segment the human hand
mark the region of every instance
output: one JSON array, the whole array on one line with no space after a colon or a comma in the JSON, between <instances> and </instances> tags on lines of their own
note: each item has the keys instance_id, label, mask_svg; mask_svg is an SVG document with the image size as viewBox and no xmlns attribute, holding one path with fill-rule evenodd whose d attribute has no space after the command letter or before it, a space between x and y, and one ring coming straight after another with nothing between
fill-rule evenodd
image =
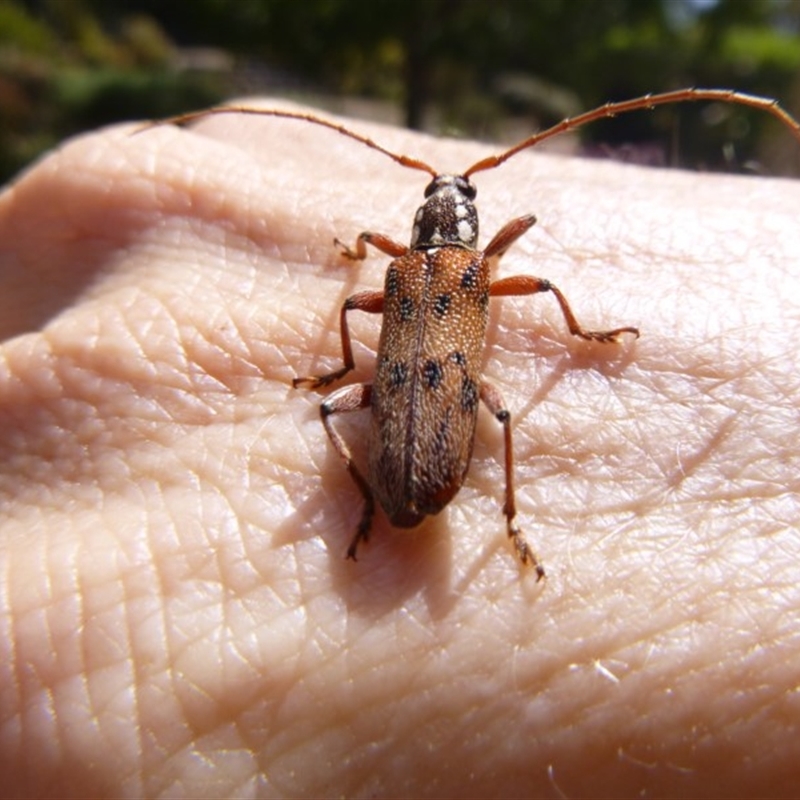
<instances>
[{"instance_id":1,"label":"human hand","mask_svg":"<svg viewBox=\"0 0 800 800\"><path fill-rule=\"evenodd\" d=\"M338 258L331 239L350 241L365 228L406 241L427 179L322 128L267 119L217 116L188 131L165 127L130 136L131 126L78 138L29 172L0 199L0 322L5 340L0 363L0 598L0 770L7 795L269 796L298 795L762 795L796 789L798 575L797 315L800 187L796 182L660 171L531 153L476 178L484 244L510 218L533 211L540 221L503 259L499 274L533 273L558 284L587 328L638 325L642 339L613 346L570 338L552 296L493 300L484 376L501 390L513 417L519 522L549 574L544 584L520 567L505 537L501 429L482 410L471 473L449 509L414 532L392 530L380 512L356 564L343 559L361 512L361 499L318 423L321 394L291 390L291 378L339 367L338 306L353 291L381 287L387 259L375 253L355 268ZM490 150L352 122L383 145L457 172ZM380 319L353 314L356 369L345 381L369 380ZM366 419L336 420L363 462Z\"/></svg>"}]
</instances>

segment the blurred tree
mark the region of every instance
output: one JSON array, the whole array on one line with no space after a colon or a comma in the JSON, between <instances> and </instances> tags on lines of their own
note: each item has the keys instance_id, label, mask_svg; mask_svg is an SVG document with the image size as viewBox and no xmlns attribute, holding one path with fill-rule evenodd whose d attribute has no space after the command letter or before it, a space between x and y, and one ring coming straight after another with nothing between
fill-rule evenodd
<instances>
[{"instance_id":1,"label":"blurred tree","mask_svg":"<svg viewBox=\"0 0 800 800\"><path fill-rule=\"evenodd\" d=\"M408 125L502 138L507 127L527 132L606 101L690 85L722 86L792 100L800 106L800 0L608 0L582 3L566 0L235 0L0 0L0 102L13 147L2 141L4 153L28 153L70 131L119 118L158 116L209 103L224 93L259 92L355 96L403 106ZM744 167L752 160L777 164L773 143L785 138L772 121L741 108L697 106L622 117L596 124L580 132L587 153L624 150L633 158L704 166ZM787 141L782 154L790 152L796 169L795 144Z\"/></svg>"},{"instance_id":2,"label":"blurred tree","mask_svg":"<svg viewBox=\"0 0 800 800\"><path fill-rule=\"evenodd\" d=\"M554 123L567 114L612 100L689 85L723 86L778 97L790 96L791 83L800 68L799 0L609 0L581 4L571 0L403 0L236 0L194 0L191 15L182 0L147 0L127 4L118 0L110 6L135 6L158 16L176 42L197 41L213 30L216 42L226 41L238 52L295 75L295 85L316 86L320 91L386 99L403 105L408 126L463 130L474 135L496 136L509 112L528 116L528 128ZM711 112L703 108L669 110L610 120L582 132L584 141L637 147L662 159L681 162L722 167L727 156L740 165L758 156L757 134L773 123L746 109L732 107ZM680 120L681 138L676 146L676 119Z\"/></svg>"},{"instance_id":3,"label":"blurred tree","mask_svg":"<svg viewBox=\"0 0 800 800\"><path fill-rule=\"evenodd\" d=\"M215 102L225 94L216 76L176 68L176 50L154 17L123 13L122 4L116 4L120 13L109 26L95 12L91 0L0 0L0 181L8 178L33 158L68 135L84 129L124 119L156 117Z\"/></svg>"}]
</instances>

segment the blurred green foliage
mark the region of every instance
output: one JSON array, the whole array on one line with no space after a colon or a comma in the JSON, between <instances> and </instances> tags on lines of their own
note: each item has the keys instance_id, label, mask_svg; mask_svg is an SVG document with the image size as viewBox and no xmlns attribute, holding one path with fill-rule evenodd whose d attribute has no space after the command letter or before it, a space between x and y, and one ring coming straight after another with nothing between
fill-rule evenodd
<instances>
[{"instance_id":1,"label":"blurred green foliage","mask_svg":"<svg viewBox=\"0 0 800 800\"><path fill-rule=\"evenodd\" d=\"M81 0L0 0L0 179L6 179L34 156L71 133L122 119L154 118L208 105L237 93L286 94L314 103L347 96L369 99L376 112L397 106L410 126L488 138L518 136L604 102L691 85L731 88L777 98L794 113L800 106L800 0L349 0ZM737 107L692 105L598 122L580 132L585 153L625 153L628 158L709 168L745 169L752 163L764 173L798 173L797 146L769 116Z\"/></svg>"}]
</instances>

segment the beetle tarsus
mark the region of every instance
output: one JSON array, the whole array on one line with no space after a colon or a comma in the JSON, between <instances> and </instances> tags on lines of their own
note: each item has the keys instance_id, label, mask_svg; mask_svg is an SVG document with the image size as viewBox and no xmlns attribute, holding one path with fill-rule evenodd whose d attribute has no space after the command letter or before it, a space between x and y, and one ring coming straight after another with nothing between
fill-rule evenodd
<instances>
[{"instance_id":1,"label":"beetle tarsus","mask_svg":"<svg viewBox=\"0 0 800 800\"><path fill-rule=\"evenodd\" d=\"M517 525L509 520L508 527L508 535L512 540L518 557L523 565L529 565L535 569L537 576L537 583L547 576L545 571L539 560L521 533Z\"/></svg>"},{"instance_id":2,"label":"beetle tarsus","mask_svg":"<svg viewBox=\"0 0 800 800\"><path fill-rule=\"evenodd\" d=\"M588 331L582 330L577 333L579 337L589 341L596 341L604 343L615 343L619 342L622 335L627 333L632 334L635 338L639 338L639 329L635 327L621 327L621 328L605 331Z\"/></svg>"},{"instance_id":3,"label":"beetle tarsus","mask_svg":"<svg viewBox=\"0 0 800 800\"><path fill-rule=\"evenodd\" d=\"M366 256L366 252L360 255L358 252L337 238L334 238L334 245L338 248L340 256L352 261L363 260Z\"/></svg>"},{"instance_id":4,"label":"beetle tarsus","mask_svg":"<svg viewBox=\"0 0 800 800\"><path fill-rule=\"evenodd\" d=\"M350 367L345 367L332 373L320 376L299 377L292 380L293 388L298 388L315 389L325 387L342 378L350 371Z\"/></svg>"},{"instance_id":5,"label":"beetle tarsus","mask_svg":"<svg viewBox=\"0 0 800 800\"><path fill-rule=\"evenodd\" d=\"M374 503L371 498L365 498L366 503L363 514L356 533L349 546L348 546L346 558L355 562L358 560L356 554L359 545L362 541L366 543L368 541L374 512Z\"/></svg>"}]
</instances>

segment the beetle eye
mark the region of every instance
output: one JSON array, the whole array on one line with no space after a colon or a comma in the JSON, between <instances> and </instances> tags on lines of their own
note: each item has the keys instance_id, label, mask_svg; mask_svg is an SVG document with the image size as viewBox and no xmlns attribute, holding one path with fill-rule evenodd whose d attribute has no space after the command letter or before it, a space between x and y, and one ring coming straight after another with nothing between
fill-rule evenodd
<instances>
[{"instance_id":1,"label":"beetle eye","mask_svg":"<svg viewBox=\"0 0 800 800\"><path fill-rule=\"evenodd\" d=\"M456 180L456 185L459 192L466 198L470 200L474 200L477 193L477 189L470 181L468 177L459 176Z\"/></svg>"}]
</instances>

